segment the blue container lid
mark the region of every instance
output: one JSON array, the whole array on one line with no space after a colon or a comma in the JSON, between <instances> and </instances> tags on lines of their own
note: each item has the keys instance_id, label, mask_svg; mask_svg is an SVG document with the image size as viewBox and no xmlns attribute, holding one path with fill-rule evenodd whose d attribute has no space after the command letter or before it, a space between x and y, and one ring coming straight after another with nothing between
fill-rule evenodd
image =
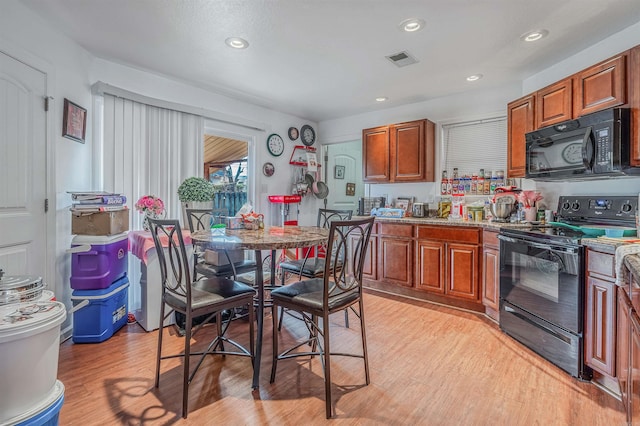
<instances>
[{"instance_id":1,"label":"blue container lid","mask_svg":"<svg viewBox=\"0 0 640 426\"><path fill-rule=\"evenodd\" d=\"M128 278L125 274L125 276L115 281L112 285L107 288L103 289L81 290L74 290L72 293L71 300L86 299L104 299L109 297L121 291L129 286Z\"/></svg>"},{"instance_id":2,"label":"blue container lid","mask_svg":"<svg viewBox=\"0 0 640 426\"><path fill-rule=\"evenodd\" d=\"M54 426L58 425L58 416L64 401L64 393L65 387L58 379L51 392L42 402L32 409L21 415L10 419L7 425L26 426Z\"/></svg>"}]
</instances>

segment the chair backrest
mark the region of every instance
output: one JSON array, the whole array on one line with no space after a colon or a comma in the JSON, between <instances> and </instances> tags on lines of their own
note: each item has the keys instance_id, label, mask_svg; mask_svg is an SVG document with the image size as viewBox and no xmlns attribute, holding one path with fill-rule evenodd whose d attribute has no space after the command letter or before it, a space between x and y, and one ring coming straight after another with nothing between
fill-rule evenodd
<instances>
[{"instance_id":1,"label":"chair backrest","mask_svg":"<svg viewBox=\"0 0 640 426\"><path fill-rule=\"evenodd\" d=\"M330 262L325 262L324 281L324 303L327 308L330 298L341 298L362 293L362 278L365 259L375 217L345 221L331 221L327 248L327 252L332 258Z\"/></svg>"},{"instance_id":2,"label":"chair backrest","mask_svg":"<svg viewBox=\"0 0 640 426\"><path fill-rule=\"evenodd\" d=\"M184 300L189 310L191 306L191 278L186 250L180 226L178 220L161 220L149 218L150 230L153 238L161 272L162 290L164 295L168 293L181 300ZM149 285L155 285L154 282Z\"/></svg>"},{"instance_id":3,"label":"chair backrest","mask_svg":"<svg viewBox=\"0 0 640 426\"><path fill-rule=\"evenodd\" d=\"M331 222L338 220L339 221L351 220L353 214L352 210L342 210L322 209L318 209L317 225L318 227L329 228Z\"/></svg>"},{"instance_id":4,"label":"chair backrest","mask_svg":"<svg viewBox=\"0 0 640 426\"><path fill-rule=\"evenodd\" d=\"M194 232L200 230L206 230L210 229L212 224L220 223L221 217L227 216L228 212L226 209L186 209L187 221L190 232Z\"/></svg>"}]
</instances>

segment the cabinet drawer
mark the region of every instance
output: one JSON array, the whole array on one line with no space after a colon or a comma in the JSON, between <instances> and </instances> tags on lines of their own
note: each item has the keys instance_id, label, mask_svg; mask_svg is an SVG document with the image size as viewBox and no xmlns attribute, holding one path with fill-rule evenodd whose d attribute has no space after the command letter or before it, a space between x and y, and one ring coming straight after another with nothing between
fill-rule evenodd
<instances>
[{"instance_id":1,"label":"cabinet drawer","mask_svg":"<svg viewBox=\"0 0 640 426\"><path fill-rule=\"evenodd\" d=\"M397 224L387 223L379 223L379 234L388 237L406 237L411 238L413 233L412 225Z\"/></svg>"},{"instance_id":2,"label":"cabinet drawer","mask_svg":"<svg viewBox=\"0 0 640 426\"><path fill-rule=\"evenodd\" d=\"M589 273L597 273L608 277L615 278L615 268L614 255L595 251L591 250L587 250L587 269Z\"/></svg>"},{"instance_id":3,"label":"cabinet drawer","mask_svg":"<svg viewBox=\"0 0 640 426\"><path fill-rule=\"evenodd\" d=\"M483 244L486 246L490 246L495 248L499 248L498 232L484 230L483 233Z\"/></svg>"},{"instance_id":4,"label":"cabinet drawer","mask_svg":"<svg viewBox=\"0 0 640 426\"><path fill-rule=\"evenodd\" d=\"M465 227L441 226L418 226L416 233L418 239L442 240L448 242L458 242L474 244L479 244L481 228Z\"/></svg>"}]
</instances>

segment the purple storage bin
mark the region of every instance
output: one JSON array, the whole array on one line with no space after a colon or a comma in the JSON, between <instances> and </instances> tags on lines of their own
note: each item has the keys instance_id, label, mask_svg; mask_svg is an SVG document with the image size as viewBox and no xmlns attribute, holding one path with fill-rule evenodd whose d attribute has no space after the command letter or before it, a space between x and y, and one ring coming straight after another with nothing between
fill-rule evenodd
<instances>
[{"instance_id":1,"label":"purple storage bin","mask_svg":"<svg viewBox=\"0 0 640 426\"><path fill-rule=\"evenodd\" d=\"M128 241L126 233L107 236L92 236L78 235L73 238L71 247L72 259L70 284L72 289L79 290L89 290L104 289L110 287L113 283L127 274L128 266Z\"/></svg>"}]
</instances>

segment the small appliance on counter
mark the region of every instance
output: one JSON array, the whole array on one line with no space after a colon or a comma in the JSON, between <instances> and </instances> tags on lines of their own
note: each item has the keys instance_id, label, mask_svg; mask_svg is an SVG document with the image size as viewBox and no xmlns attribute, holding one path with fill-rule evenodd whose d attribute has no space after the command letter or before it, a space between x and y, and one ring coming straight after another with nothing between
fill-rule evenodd
<instances>
[{"instance_id":1,"label":"small appliance on counter","mask_svg":"<svg viewBox=\"0 0 640 426\"><path fill-rule=\"evenodd\" d=\"M358 203L358 216L366 216L370 215L372 209L377 208L385 208L385 197L360 197Z\"/></svg>"},{"instance_id":2,"label":"small appliance on counter","mask_svg":"<svg viewBox=\"0 0 640 426\"><path fill-rule=\"evenodd\" d=\"M413 204L412 209L412 216L415 217L426 217L428 214L428 204L419 202L417 202Z\"/></svg>"}]
</instances>

